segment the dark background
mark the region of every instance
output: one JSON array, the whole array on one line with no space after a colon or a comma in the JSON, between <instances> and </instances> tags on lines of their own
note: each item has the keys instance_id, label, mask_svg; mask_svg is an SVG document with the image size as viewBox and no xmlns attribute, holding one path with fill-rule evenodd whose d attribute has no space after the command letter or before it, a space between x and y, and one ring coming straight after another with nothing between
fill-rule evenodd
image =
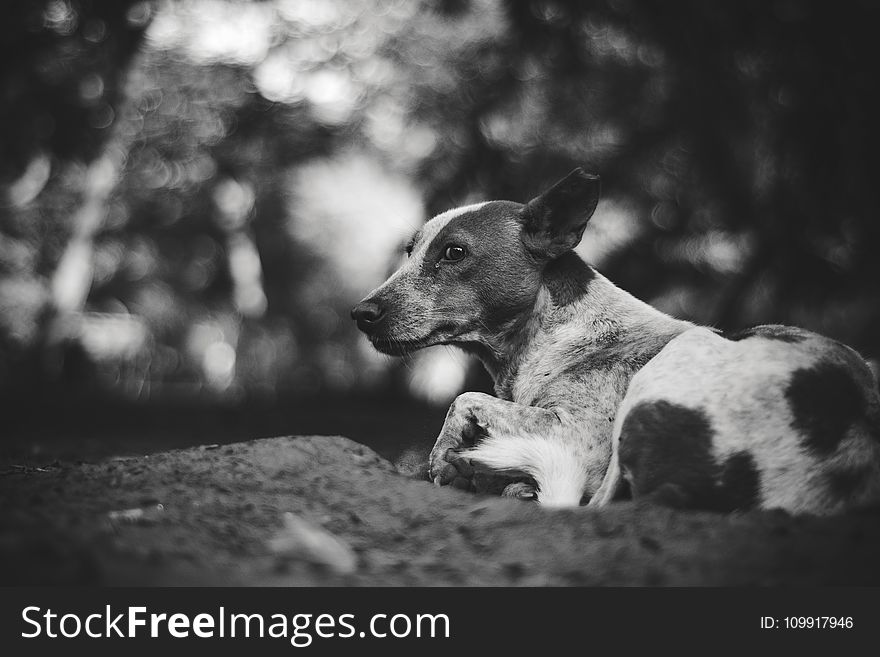
<instances>
[{"instance_id":1,"label":"dark background","mask_svg":"<svg viewBox=\"0 0 880 657\"><path fill-rule=\"evenodd\" d=\"M622 287L666 312L728 330L773 321L801 325L853 345L875 365L880 354L878 104L880 4L869 2L750 1L706 2L447 0L344 2L340 0L133 2L129 0L6 0L0 11L0 453L14 461L79 458L292 433L343 433L394 459L408 445L433 443L449 399L462 388L487 389L486 375L443 347L404 362L374 354L348 318L348 309L387 275L409 233L432 213L488 197L524 201L578 164L603 176L603 199L580 248L581 254Z\"/></svg>"}]
</instances>

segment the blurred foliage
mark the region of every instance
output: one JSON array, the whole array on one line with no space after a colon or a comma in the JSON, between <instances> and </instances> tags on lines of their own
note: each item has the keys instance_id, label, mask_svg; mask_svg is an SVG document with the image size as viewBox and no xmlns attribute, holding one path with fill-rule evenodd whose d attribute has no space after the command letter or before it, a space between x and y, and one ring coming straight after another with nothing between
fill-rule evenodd
<instances>
[{"instance_id":1,"label":"blurred foliage","mask_svg":"<svg viewBox=\"0 0 880 657\"><path fill-rule=\"evenodd\" d=\"M603 175L604 197L580 251L620 285L668 312L728 329L765 322L795 323L846 341L876 359L880 346L877 128L878 105L877 4L852 1L835 10L808 0L637 2L633 0L420 0L316 0L148 2L124 0L7 0L0 12L0 381L7 391L69 385L149 399L164 395L273 398L280 393L407 388L431 399L447 399L462 383L462 362L426 357L431 377L373 354L348 320L348 308L386 275L400 242L425 216L482 197L525 200L578 164Z\"/></svg>"}]
</instances>

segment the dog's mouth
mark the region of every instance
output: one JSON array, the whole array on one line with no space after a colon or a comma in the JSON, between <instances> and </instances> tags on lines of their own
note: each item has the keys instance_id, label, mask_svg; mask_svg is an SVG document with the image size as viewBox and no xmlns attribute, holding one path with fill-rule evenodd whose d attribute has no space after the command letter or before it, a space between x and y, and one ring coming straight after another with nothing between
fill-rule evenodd
<instances>
[{"instance_id":1,"label":"dog's mouth","mask_svg":"<svg viewBox=\"0 0 880 657\"><path fill-rule=\"evenodd\" d=\"M423 337L410 339L399 339L387 336L373 335L368 336L373 347L382 353L394 356L404 356L424 348L437 345L450 344L454 339L454 327L450 325L443 325L436 328Z\"/></svg>"},{"instance_id":2,"label":"dog's mouth","mask_svg":"<svg viewBox=\"0 0 880 657\"><path fill-rule=\"evenodd\" d=\"M436 344L425 339L413 340L400 340L391 338L375 337L371 336L369 339L374 348L378 351L385 354L395 356L404 356L423 348Z\"/></svg>"}]
</instances>

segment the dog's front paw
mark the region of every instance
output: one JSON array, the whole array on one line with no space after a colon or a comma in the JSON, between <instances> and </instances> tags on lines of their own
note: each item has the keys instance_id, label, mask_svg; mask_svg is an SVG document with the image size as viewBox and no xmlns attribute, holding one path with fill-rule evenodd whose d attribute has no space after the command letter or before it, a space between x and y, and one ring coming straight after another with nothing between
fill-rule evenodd
<instances>
[{"instance_id":1,"label":"dog's front paw","mask_svg":"<svg viewBox=\"0 0 880 657\"><path fill-rule=\"evenodd\" d=\"M467 393L458 397L450 407L442 429L429 456L429 479L438 485L450 485L464 489L473 489L473 480L474 470L469 461L458 454L460 450L474 445L475 441L482 435L483 431L478 423Z\"/></svg>"},{"instance_id":2,"label":"dog's front paw","mask_svg":"<svg viewBox=\"0 0 880 657\"><path fill-rule=\"evenodd\" d=\"M455 449L447 448L444 453L432 458L429 464L429 479L439 486L451 485L456 488L467 490L473 490L473 482L474 470L468 460L460 457Z\"/></svg>"},{"instance_id":3,"label":"dog's front paw","mask_svg":"<svg viewBox=\"0 0 880 657\"><path fill-rule=\"evenodd\" d=\"M469 461L459 455L459 451L468 446L469 440L468 434L452 423L446 423L429 456L428 469L429 479L439 486L450 485L463 489L471 489L474 470Z\"/></svg>"}]
</instances>

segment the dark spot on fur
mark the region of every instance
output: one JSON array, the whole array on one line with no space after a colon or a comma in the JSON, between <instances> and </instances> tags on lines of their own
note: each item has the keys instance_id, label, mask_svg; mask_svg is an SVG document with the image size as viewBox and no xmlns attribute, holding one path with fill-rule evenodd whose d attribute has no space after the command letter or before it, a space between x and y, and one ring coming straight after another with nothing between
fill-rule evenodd
<instances>
[{"instance_id":1,"label":"dark spot on fur","mask_svg":"<svg viewBox=\"0 0 880 657\"><path fill-rule=\"evenodd\" d=\"M634 336L620 330L612 334L605 334L599 337L598 342L593 345L594 350L586 354L565 371L566 375L581 379L589 378L595 371L604 372L617 367L631 372L640 369L662 350L669 342L679 334L680 330L664 334L642 334Z\"/></svg>"},{"instance_id":2,"label":"dark spot on fur","mask_svg":"<svg viewBox=\"0 0 880 657\"><path fill-rule=\"evenodd\" d=\"M802 434L802 444L815 453L823 456L832 453L843 439L854 422L864 416L865 402L857 383L845 367L827 362L821 362L810 368L802 368L794 372L785 393L789 406L794 417L790 426Z\"/></svg>"},{"instance_id":3,"label":"dark spot on fur","mask_svg":"<svg viewBox=\"0 0 880 657\"><path fill-rule=\"evenodd\" d=\"M718 464L712 456L714 432L704 412L663 401L640 403L628 413L622 426L619 456L621 464L630 474L632 498L649 497L658 503L681 507L723 511L753 508L759 501L759 476L751 456L743 452L732 455L722 464Z\"/></svg>"},{"instance_id":4,"label":"dark spot on fur","mask_svg":"<svg viewBox=\"0 0 880 657\"><path fill-rule=\"evenodd\" d=\"M754 337L758 337L766 339L776 340L788 343L799 343L809 338L811 334L803 329L781 325L763 325L731 333L722 333L723 337L731 341L739 341Z\"/></svg>"},{"instance_id":5,"label":"dark spot on fur","mask_svg":"<svg viewBox=\"0 0 880 657\"><path fill-rule=\"evenodd\" d=\"M837 497L845 499L849 498L855 494L866 482L870 473L869 469L865 467L842 470L832 471L828 473L827 478L830 491Z\"/></svg>"},{"instance_id":6,"label":"dark spot on fur","mask_svg":"<svg viewBox=\"0 0 880 657\"><path fill-rule=\"evenodd\" d=\"M570 251L549 262L544 270L543 279L553 302L558 306L565 306L576 302L587 294L590 283L595 277L595 271L580 258L576 253Z\"/></svg>"},{"instance_id":7,"label":"dark spot on fur","mask_svg":"<svg viewBox=\"0 0 880 657\"><path fill-rule=\"evenodd\" d=\"M485 204L478 208L458 215L449 220L428 245L421 267L422 275L433 276L436 270L435 265L441 259L446 247L451 244L463 245L473 252L479 245L489 248L497 246L509 251L509 246L502 243L507 240L505 233L516 236L518 243L519 225L516 219L523 206L517 203L505 201L494 201ZM492 266L502 268L506 265L503 260L498 259ZM516 231L504 231L505 225L516 228Z\"/></svg>"},{"instance_id":8,"label":"dark spot on fur","mask_svg":"<svg viewBox=\"0 0 880 657\"><path fill-rule=\"evenodd\" d=\"M753 456L745 451L740 451L729 456L724 462L721 472L721 487L724 491L727 498L732 504L735 509L748 509L757 507L759 500L760 477Z\"/></svg>"}]
</instances>

